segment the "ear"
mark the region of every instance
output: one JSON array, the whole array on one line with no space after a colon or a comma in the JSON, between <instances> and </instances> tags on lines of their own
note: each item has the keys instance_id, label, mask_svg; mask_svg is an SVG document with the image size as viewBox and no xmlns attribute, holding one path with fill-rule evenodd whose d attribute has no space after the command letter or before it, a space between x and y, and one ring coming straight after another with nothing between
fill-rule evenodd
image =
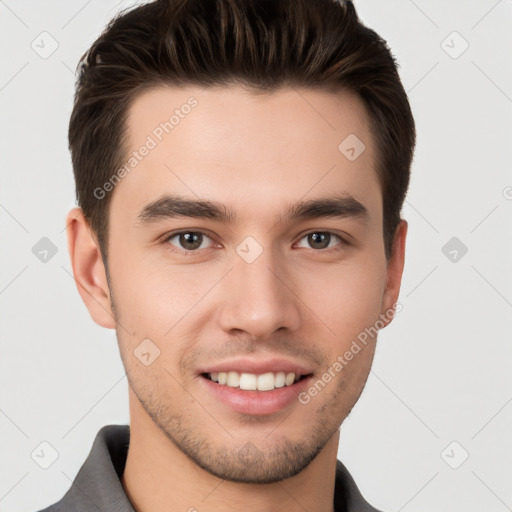
<instances>
[{"instance_id":1,"label":"ear","mask_svg":"<svg viewBox=\"0 0 512 512\"><path fill-rule=\"evenodd\" d=\"M392 320L395 314L390 314L390 311L393 310L395 304L398 300L401 283L405 260L405 248L408 225L406 221L402 219L396 229L393 240L391 255L387 263L387 280L382 303L381 318L384 322L386 327Z\"/></svg>"},{"instance_id":2,"label":"ear","mask_svg":"<svg viewBox=\"0 0 512 512\"><path fill-rule=\"evenodd\" d=\"M89 224L85 218L81 208L74 208L67 214L66 223L68 246L74 278L80 295L94 321L99 325L106 328L115 328L116 322L111 307L110 292L108 286L105 270L97 240Z\"/></svg>"}]
</instances>

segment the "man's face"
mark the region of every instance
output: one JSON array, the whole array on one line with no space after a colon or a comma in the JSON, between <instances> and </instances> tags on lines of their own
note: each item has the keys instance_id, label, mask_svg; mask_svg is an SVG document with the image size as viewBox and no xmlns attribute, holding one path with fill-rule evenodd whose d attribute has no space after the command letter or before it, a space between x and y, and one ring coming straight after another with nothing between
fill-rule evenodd
<instances>
[{"instance_id":1,"label":"man's face","mask_svg":"<svg viewBox=\"0 0 512 512\"><path fill-rule=\"evenodd\" d=\"M339 369L332 368L365 330L391 308L397 297L387 290L388 268L384 251L381 191L375 169L375 149L363 103L353 94L287 89L254 97L239 87L207 89L160 88L145 92L134 101L128 116L129 152L150 145L149 152L114 189L110 207L108 261L119 345L131 388L150 419L195 463L221 478L249 482L271 482L296 474L308 465L336 432L359 397L368 376L375 348L375 338L368 338L365 346ZM155 204L166 196L216 204L225 215L223 219L196 205L190 215L171 215L172 200ZM337 214L324 215L322 208L310 209L308 215L291 215L289 209L298 203L336 198ZM337 147L352 133L366 146L354 161L351 150L343 152ZM180 112L168 134L157 129L177 108ZM331 379L315 393L308 390L330 370ZM244 388L260 384L261 390L242 390L237 387L240 373ZM196 102L192 108L182 108L192 96ZM282 374L296 373L290 377L284 387Z\"/></svg>"}]
</instances>

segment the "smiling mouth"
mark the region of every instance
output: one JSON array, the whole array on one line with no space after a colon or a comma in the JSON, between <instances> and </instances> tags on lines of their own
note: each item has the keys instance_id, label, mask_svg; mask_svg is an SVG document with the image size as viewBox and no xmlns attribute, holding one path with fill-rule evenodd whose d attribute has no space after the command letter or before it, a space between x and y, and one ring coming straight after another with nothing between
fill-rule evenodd
<instances>
[{"instance_id":1,"label":"smiling mouth","mask_svg":"<svg viewBox=\"0 0 512 512\"><path fill-rule=\"evenodd\" d=\"M312 375L308 374L301 375L289 372L269 372L261 374L242 373L234 371L226 372L214 372L201 374L201 376L219 385L235 388L248 391L270 391L285 387L289 387L298 382Z\"/></svg>"}]
</instances>

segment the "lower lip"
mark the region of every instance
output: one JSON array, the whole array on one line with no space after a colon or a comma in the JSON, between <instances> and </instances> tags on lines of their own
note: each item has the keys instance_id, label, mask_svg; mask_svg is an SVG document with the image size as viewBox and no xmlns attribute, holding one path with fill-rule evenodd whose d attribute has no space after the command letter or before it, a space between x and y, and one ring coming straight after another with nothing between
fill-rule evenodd
<instances>
[{"instance_id":1,"label":"lower lip","mask_svg":"<svg viewBox=\"0 0 512 512\"><path fill-rule=\"evenodd\" d=\"M203 376L200 379L215 397L235 411L243 414L260 415L272 414L280 411L288 407L295 402L298 403L298 394L302 392L307 387L312 376L310 375L291 385L268 391L247 391L225 385L218 384Z\"/></svg>"}]
</instances>

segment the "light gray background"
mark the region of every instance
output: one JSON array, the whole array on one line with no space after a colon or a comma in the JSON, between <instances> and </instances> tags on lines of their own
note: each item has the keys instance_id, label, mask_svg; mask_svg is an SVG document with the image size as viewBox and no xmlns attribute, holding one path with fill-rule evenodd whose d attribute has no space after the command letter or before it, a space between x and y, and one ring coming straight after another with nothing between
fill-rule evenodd
<instances>
[{"instance_id":1,"label":"light gray background","mask_svg":"<svg viewBox=\"0 0 512 512\"><path fill-rule=\"evenodd\" d=\"M342 427L339 457L346 463L368 501L385 511L434 511L497 512L512 510L512 349L510 327L512 308L512 127L512 1L355 0L360 17L387 40L400 65L400 71L417 122L418 140L411 186L403 214L409 223L406 264L400 301L404 308L389 327L381 331L373 369L362 397ZM1 65L0 70L0 152L2 176L0 191L1 250L0 299L1 328L0 387L0 511L32 512L61 498L83 462L100 427L112 423L128 423L127 384L113 332L92 323L72 279L64 229L65 214L74 204L74 187L67 143L67 130L74 88L74 69L79 58L118 10L134 2L0 0ZM30 456L45 440L58 451L58 459L47 469L42 469ZM31 251L40 238L47 237L57 246L58 253L44 264ZM454 263L441 250L455 236L469 249ZM58 49L45 60L30 47L33 41L50 49L51 41L40 33L46 30L58 43ZM458 57L464 38L469 48Z\"/></svg>"}]
</instances>

